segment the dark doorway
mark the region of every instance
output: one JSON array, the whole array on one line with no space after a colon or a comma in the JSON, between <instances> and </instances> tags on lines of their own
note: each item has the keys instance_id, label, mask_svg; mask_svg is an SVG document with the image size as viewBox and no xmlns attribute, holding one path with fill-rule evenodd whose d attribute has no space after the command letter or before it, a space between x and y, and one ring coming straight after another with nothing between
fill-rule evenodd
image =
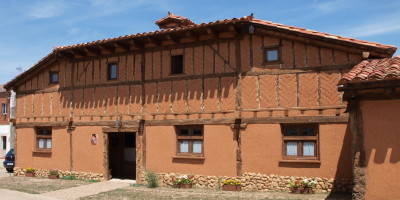
<instances>
[{"instance_id":1,"label":"dark doorway","mask_svg":"<svg viewBox=\"0 0 400 200\"><path fill-rule=\"evenodd\" d=\"M108 133L109 141L109 167L111 174L112 178L132 179L136 179L136 140L135 133L131 132L119 132L117 133Z\"/></svg>"}]
</instances>

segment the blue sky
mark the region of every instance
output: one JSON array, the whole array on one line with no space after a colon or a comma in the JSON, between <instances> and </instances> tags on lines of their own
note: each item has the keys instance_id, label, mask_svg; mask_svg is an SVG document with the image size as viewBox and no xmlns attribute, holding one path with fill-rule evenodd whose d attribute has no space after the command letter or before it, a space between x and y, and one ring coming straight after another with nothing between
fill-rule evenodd
<instances>
[{"instance_id":1,"label":"blue sky","mask_svg":"<svg viewBox=\"0 0 400 200\"><path fill-rule=\"evenodd\" d=\"M209 22L229 18L246 16L253 12L256 18L294 26L306 28L323 32L392 45L400 46L400 1L388 0L271 0L238 1L228 0L199 0L193 1L185 0L66 0L0 0L0 71L0 83L6 83L19 74L18 67L27 70L43 57L52 51L53 47L80 43L130 34L153 31L159 29L153 22L167 15L167 11L189 18L196 23ZM399 56L399 51L394 54Z\"/></svg>"}]
</instances>

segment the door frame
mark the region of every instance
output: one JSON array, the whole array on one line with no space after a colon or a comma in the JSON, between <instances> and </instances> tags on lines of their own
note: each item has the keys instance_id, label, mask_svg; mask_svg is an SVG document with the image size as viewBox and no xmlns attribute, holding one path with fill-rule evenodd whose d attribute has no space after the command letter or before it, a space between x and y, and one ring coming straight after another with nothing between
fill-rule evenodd
<instances>
[{"instance_id":1,"label":"door frame","mask_svg":"<svg viewBox=\"0 0 400 200\"><path fill-rule=\"evenodd\" d=\"M113 177L111 177L111 173L109 165L110 165L109 156L109 142L110 144L109 138L109 134L114 134L118 132L133 132L135 133L136 145L135 144L136 152L136 179L140 178L140 174L142 173L138 171L138 170L142 164L142 159L138 159L142 156L138 154L142 151L141 147L144 145L140 145L141 143L141 138L140 136L141 134L138 126L128 127L118 127L120 128L108 126L107 127L103 127L103 142L104 140L103 147L104 148L103 155L103 159L104 157L103 164L105 175L104 179L109 180Z\"/></svg>"}]
</instances>

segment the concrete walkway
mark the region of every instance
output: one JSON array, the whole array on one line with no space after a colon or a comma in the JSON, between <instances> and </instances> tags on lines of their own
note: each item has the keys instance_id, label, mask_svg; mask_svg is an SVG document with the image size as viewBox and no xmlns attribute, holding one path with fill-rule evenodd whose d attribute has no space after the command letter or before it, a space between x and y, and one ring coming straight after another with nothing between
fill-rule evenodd
<instances>
[{"instance_id":1,"label":"concrete walkway","mask_svg":"<svg viewBox=\"0 0 400 200\"><path fill-rule=\"evenodd\" d=\"M114 190L120 188L129 186L130 183L134 183L135 182L131 180L127 181L110 180L112 181L106 181L85 185L54 191L40 194L40 196L53 199L66 200L73 200L78 199L82 197L93 195L103 192Z\"/></svg>"}]
</instances>

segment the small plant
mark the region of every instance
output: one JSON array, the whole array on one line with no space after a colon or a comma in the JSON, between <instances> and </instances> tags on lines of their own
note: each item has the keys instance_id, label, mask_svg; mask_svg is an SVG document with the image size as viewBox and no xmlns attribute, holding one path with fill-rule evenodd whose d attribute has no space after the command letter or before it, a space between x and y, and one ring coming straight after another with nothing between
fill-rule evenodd
<instances>
[{"instance_id":1,"label":"small plant","mask_svg":"<svg viewBox=\"0 0 400 200\"><path fill-rule=\"evenodd\" d=\"M300 180L302 181L300 182L303 188L314 188L316 186L317 182L314 180L306 179L302 179L304 180Z\"/></svg>"},{"instance_id":2,"label":"small plant","mask_svg":"<svg viewBox=\"0 0 400 200\"><path fill-rule=\"evenodd\" d=\"M66 180L76 180L77 179L75 175L67 175L62 177L61 178L61 179Z\"/></svg>"},{"instance_id":3,"label":"small plant","mask_svg":"<svg viewBox=\"0 0 400 200\"><path fill-rule=\"evenodd\" d=\"M145 175L146 180L148 184L148 187L151 188L157 188L158 186L158 175L156 173L149 171L147 171Z\"/></svg>"},{"instance_id":4,"label":"small plant","mask_svg":"<svg viewBox=\"0 0 400 200\"><path fill-rule=\"evenodd\" d=\"M57 169L53 169L49 170L49 175L59 175L59 170Z\"/></svg>"},{"instance_id":5,"label":"small plant","mask_svg":"<svg viewBox=\"0 0 400 200\"><path fill-rule=\"evenodd\" d=\"M193 184L193 176L183 175L181 176L180 176L174 180L173 179L173 183L174 185L185 184Z\"/></svg>"},{"instance_id":6,"label":"small plant","mask_svg":"<svg viewBox=\"0 0 400 200\"><path fill-rule=\"evenodd\" d=\"M301 178L299 179L290 181L289 183L289 187L292 188L297 188L301 187Z\"/></svg>"},{"instance_id":7,"label":"small plant","mask_svg":"<svg viewBox=\"0 0 400 200\"><path fill-rule=\"evenodd\" d=\"M224 180L222 183L222 185L229 185L240 186L241 185L241 181L239 180Z\"/></svg>"},{"instance_id":8,"label":"small plant","mask_svg":"<svg viewBox=\"0 0 400 200\"><path fill-rule=\"evenodd\" d=\"M36 169L32 167L27 167L29 168L25 168L26 173L33 173L37 170Z\"/></svg>"}]
</instances>

